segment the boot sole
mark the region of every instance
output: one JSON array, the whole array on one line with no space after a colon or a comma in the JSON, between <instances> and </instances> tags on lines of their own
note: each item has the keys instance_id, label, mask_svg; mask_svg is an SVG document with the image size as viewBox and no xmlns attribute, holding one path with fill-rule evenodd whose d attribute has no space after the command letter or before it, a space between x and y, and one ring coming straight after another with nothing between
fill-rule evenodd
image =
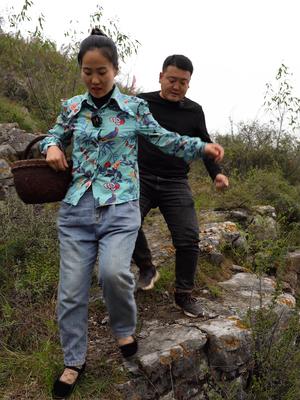
<instances>
[{"instance_id":1,"label":"boot sole","mask_svg":"<svg viewBox=\"0 0 300 400\"><path fill-rule=\"evenodd\" d=\"M201 314L197 315L190 313L189 312L185 310L174 302L174 307L179 310L180 310L187 316L191 318L197 318L201 317Z\"/></svg>"},{"instance_id":2,"label":"boot sole","mask_svg":"<svg viewBox=\"0 0 300 400\"><path fill-rule=\"evenodd\" d=\"M155 283L159 280L160 276L159 272L157 270L156 273L154 277L152 279L149 285L148 285L144 287L140 287L141 290L145 291L153 289Z\"/></svg>"}]
</instances>

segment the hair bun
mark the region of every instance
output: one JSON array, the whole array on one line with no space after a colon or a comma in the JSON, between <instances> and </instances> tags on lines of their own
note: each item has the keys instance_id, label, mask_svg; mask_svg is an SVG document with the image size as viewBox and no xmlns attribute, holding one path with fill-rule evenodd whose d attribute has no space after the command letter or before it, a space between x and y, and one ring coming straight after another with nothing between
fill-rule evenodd
<instances>
[{"instance_id":1,"label":"hair bun","mask_svg":"<svg viewBox=\"0 0 300 400\"><path fill-rule=\"evenodd\" d=\"M96 27L92 29L91 34L92 35L97 35L107 37L107 35L100 29Z\"/></svg>"}]
</instances>

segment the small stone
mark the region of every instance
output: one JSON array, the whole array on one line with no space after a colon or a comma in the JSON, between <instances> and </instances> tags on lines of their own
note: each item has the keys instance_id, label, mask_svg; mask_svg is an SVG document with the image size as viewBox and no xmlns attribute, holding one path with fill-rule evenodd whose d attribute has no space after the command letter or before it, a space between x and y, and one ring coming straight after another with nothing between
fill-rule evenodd
<instances>
[{"instance_id":1,"label":"small stone","mask_svg":"<svg viewBox=\"0 0 300 400\"><path fill-rule=\"evenodd\" d=\"M109 320L109 316L106 316L102 319L101 324L101 325L105 325L108 324Z\"/></svg>"},{"instance_id":2,"label":"small stone","mask_svg":"<svg viewBox=\"0 0 300 400\"><path fill-rule=\"evenodd\" d=\"M232 271L237 273L240 272L249 272L247 268L237 265L233 264L230 268Z\"/></svg>"}]
</instances>

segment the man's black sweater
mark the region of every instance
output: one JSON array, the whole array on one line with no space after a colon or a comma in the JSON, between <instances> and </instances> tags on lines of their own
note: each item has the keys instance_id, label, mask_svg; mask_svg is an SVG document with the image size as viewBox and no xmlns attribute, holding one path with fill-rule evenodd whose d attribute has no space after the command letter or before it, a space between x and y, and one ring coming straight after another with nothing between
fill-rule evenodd
<instances>
[{"instance_id":1,"label":"man's black sweater","mask_svg":"<svg viewBox=\"0 0 300 400\"><path fill-rule=\"evenodd\" d=\"M187 135L193 137L199 137L202 141L210 143L212 142L207 131L204 113L201 106L192 100L185 98L179 102L173 102L163 99L160 95L158 90L157 92L142 93L137 96L148 102L149 108L154 117L160 125L170 131L176 132L182 135ZM141 173L148 173L165 178L186 178L189 171L189 166L183 159L167 155L161 151L155 146L139 135L139 147L138 156L139 168ZM214 180L217 174L222 172L219 166L211 159L205 158L204 162L210 176Z\"/></svg>"}]
</instances>

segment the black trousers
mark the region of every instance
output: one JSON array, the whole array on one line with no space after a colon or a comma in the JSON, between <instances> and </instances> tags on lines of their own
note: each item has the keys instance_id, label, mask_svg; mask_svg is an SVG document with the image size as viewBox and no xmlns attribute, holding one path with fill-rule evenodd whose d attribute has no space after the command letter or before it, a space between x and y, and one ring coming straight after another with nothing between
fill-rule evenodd
<instances>
[{"instance_id":1,"label":"black trousers","mask_svg":"<svg viewBox=\"0 0 300 400\"><path fill-rule=\"evenodd\" d=\"M192 290L194 286L194 279L197 265L199 250L199 228L193 200L190 188L187 179L167 179L148 174L140 174L140 205L142 221L151 209L159 207L171 233L173 244L176 250L176 260L175 269L176 275L175 288L180 290ZM139 232L134 251L133 258L138 267L140 268L151 263L151 253L144 233L141 227Z\"/></svg>"}]
</instances>

